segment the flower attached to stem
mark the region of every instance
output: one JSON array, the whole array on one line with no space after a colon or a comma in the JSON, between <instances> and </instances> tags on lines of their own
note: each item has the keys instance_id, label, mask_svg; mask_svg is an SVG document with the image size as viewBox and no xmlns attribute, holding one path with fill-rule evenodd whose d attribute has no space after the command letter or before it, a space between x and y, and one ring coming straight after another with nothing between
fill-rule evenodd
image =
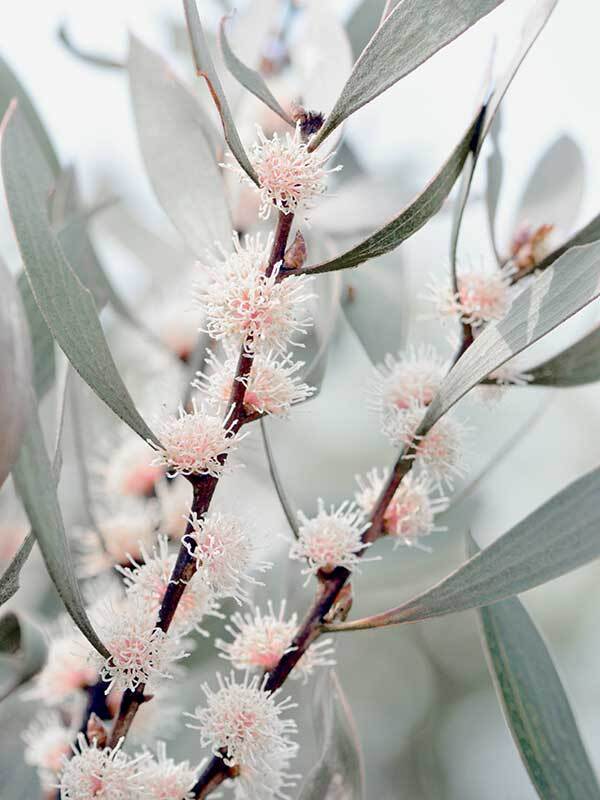
<instances>
[{"instance_id":1,"label":"flower attached to stem","mask_svg":"<svg viewBox=\"0 0 600 800\"><path fill-rule=\"evenodd\" d=\"M151 756L144 761L141 770L141 777L145 786L144 800L193 800L192 790L202 765L193 768L188 761L177 762L167 756L166 744L162 741L158 741L155 746L156 750L156 758Z\"/></svg>"}]
</instances>

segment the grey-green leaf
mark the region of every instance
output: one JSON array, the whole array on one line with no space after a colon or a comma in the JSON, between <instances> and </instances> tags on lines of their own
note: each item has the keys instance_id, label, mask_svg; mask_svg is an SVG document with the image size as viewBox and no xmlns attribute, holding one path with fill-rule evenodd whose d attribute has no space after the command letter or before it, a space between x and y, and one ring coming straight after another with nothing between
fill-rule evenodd
<instances>
[{"instance_id":1,"label":"grey-green leaf","mask_svg":"<svg viewBox=\"0 0 600 800\"><path fill-rule=\"evenodd\" d=\"M294 122L281 106L268 87L264 79L259 72L248 67L236 56L231 47L225 29L228 17L224 17L221 21L219 29L219 40L225 64L237 81L287 123L293 126Z\"/></svg>"},{"instance_id":2,"label":"grey-green leaf","mask_svg":"<svg viewBox=\"0 0 600 800\"><path fill-rule=\"evenodd\" d=\"M592 800L600 798L600 789L562 683L543 639L521 602L516 597L479 610L484 645L490 670L506 721L530 778L541 800Z\"/></svg>"},{"instance_id":3,"label":"grey-green leaf","mask_svg":"<svg viewBox=\"0 0 600 800\"><path fill-rule=\"evenodd\" d=\"M207 134L206 112L191 91L178 80L169 66L161 57L132 35L128 63L130 89L140 147L151 183L163 208L195 256L201 259L217 241L227 248L231 239L232 227L221 174L217 164L214 149Z\"/></svg>"},{"instance_id":4,"label":"grey-green leaf","mask_svg":"<svg viewBox=\"0 0 600 800\"><path fill-rule=\"evenodd\" d=\"M400 244L425 225L428 220L438 212L460 174L479 126L482 112L479 112L441 169L420 194L392 220L361 243L331 260L303 268L297 272L312 274L350 268L397 248Z\"/></svg>"},{"instance_id":5,"label":"grey-green leaf","mask_svg":"<svg viewBox=\"0 0 600 800\"><path fill-rule=\"evenodd\" d=\"M537 265L530 270L543 270L549 267L559 258L572 247L588 244L600 240L600 213L559 247L552 252Z\"/></svg>"},{"instance_id":6,"label":"grey-green leaf","mask_svg":"<svg viewBox=\"0 0 600 800\"><path fill-rule=\"evenodd\" d=\"M299 525L297 515L294 510L290 499L287 495L276 464L274 455L267 430L267 424L264 418L260 418L260 427L270 476L283 511L290 528L295 538L299 539Z\"/></svg>"},{"instance_id":7,"label":"grey-green leaf","mask_svg":"<svg viewBox=\"0 0 600 800\"><path fill-rule=\"evenodd\" d=\"M32 373L33 383L38 397L42 398L54 382L55 374L55 351L53 337L37 305L25 272L21 272L17 282L28 326L32 347Z\"/></svg>"},{"instance_id":8,"label":"grey-green leaf","mask_svg":"<svg viewBox=\"0 0 600 800\"><path fill-rule=\"evenodd\" d=\"M559 387L569 387L587 384L600 380L600 329L596 328L582 339L554 357L528 371L532 376L531 384Z\"/></svg>"},{"instance_id":9,"label":"grey-green leaf","mask_svg":"<svg viewBox=\"0 0 600 800\"><path fill-rule=\"evenodd\" d=\"M4 263L0 258L0 436L1 440L0 453L0 487L4 483L18 454L24 429L28 419L28 402L32 377L32 361L30 337L20 297L14 280Z\"/></svg>"},{"instance_id":10,"label":"grey-green leaf","mask_svg":"<svg viewBox=\"0 0 600 800\"><path fill-rule=\"evenodd\" d=\"M220 80L214 66L202 27L195 0L183 0L186 19L197 74L205 79L214 102L221 118L225 139L232 153L251 180L258 184L258 179L245 151L235 125L231 111Z\"/></svg>"},{"instance_id":11,"label":"grey-green leaf","mask_svg":"<svg viewBox=\"0 0 600 800\"><path fill-rule=\"evenodd\" d=\"M0 617L0 656L9 658L14 674L6 686L0 688L0 701L5 699L10 694L37 674L45 664L47 653L47 647L45 638L40 628L23 615L10 611Z\"/></svg>"},{"instance_id":12,"label":"grey-green leaf","mask_svg":"<svg viewBox=\"0 0 600 800\"><path fill-rule=\"evenodd\" d=\"M499 5L504 0L463 0L459 5L448 0L402 0L375 33L358 60L338 100L323 126L313 141L313 148L317 146L347 118L417 67Z\"/></svg>"},{"instance_id":13,"label":"grey-green leaf","mask_svg":"<svg viewBox=\"0 0 600 800\"><path fill-rule=\"evenodd\" d=\"M29 532L10 563L3 573L0 577L0 606L7 602L18 590L20 585L19 581L20 573L32 550L35 541L35 537L33 533Z\"/></svg>"},{"instance_id":14,"label":"grey-green leaf","mask_svg":"<svg viewBox=\"0 0 600 800\"><path fill-rule=\"evenodd\" d=\"M95 633L85 611L84 604L75 574L56 491L56 478L47 454L37 410L32 410L30 420L13 473L15 485L44 558L48 571L67 610L83 634L104 657L108 657L108 652Z\"/></svg>"},{"instance_id":15,"label":"grey-green leaf","mask_svg":"<svg viewBox=\"0 0 600 800\"><path fill-rule=\"evenodd\" d=\"M12 108L3 119L2 148L2 171L10 213L26 271L35 300L54 337L80 375L109 407L145 440L158 441L137 410L118 372L107 344L90 291L84 287L71 268L49 224L45 202L52 180L42 154L19 108Z\"/></svg>"},{"instance_id":16,"label":"grey-green leaf","mask_svg":"<svg viewBox=\"0 0 600 800\"><path fill-rule=\"evenodd\" d=\"M436 585L398 607L364 619L331 626L331 630L356 630L418 621L492 604L528 590L569 572L600 557L600 504L598 500L600 489L600 469L596 469L571 484Z\"/></svg>"},{"instance_id":17,"label":"grey-green leaf","mask_svg":"<svg viewBox=\"0 0 600 800\"><path fill-rule=\"evenodd\" d=\"M357 734L349 705L335 672L331 671L322 675L321 684L317 689L316 702L317 710L315 726L320 738L319 748L322 753L318 762L306 778L299 793L298 800L327 800L330 790L345 800L362 800L365 796L363 759Z\"/></svg>"}]
</instances>

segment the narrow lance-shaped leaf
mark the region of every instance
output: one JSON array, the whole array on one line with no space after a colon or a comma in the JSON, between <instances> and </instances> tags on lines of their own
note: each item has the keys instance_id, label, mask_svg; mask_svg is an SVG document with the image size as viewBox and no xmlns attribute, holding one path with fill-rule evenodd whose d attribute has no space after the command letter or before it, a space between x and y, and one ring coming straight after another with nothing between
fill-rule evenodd
<instances>
[{"instance_id":1,"label":"narrow lance-shaped leaf","mask_svg":"<svg viewBox=\"0 0 600 800\"><path fill-rule=\"evenodd\" d=\"M521 602L515 597L479 610L484 645L489 667L508 727L535 789L542 800L599 800L600 788L579 733L578 727L561 681L542 637Z\"/></svg>"},{"instance_id":2,"label":"narrow lance-shaped leaf","mask_svg":"<svg viewBox=\"0 0 600 800\"><path fill-rule=\"evenodd\" d=\"M246 66L236 55L230 46L225 28L228 18L223 16L219 29L219 40L224 60L227 67L236 80L282 119L293 127L294 122L281 106L270 90L260 73Z\"/></svg>"},{"instance_id":3,"label":"narrow lance-shaped leaf","mask_svg":"<svg viewBox=\"0 0 600 800\"><path fill-rule=\"evenodd\" d=\"M233 117L221 83L215 68L201 24L195 0L183 0L186 19L197 74L205 79L222 121L225 139L237 161L251 179L258 185L258 179L245 151L234 123Z\"/></svg>"},{"instance_id":4,"label":"narrow lance-shaped leaf","mask_svg":"<svg viewBox=\"0 0 600 800\"><path fill-rule=\"evenodd\" d=\"M377 30L358 60L335 106L312 143L311 148L315 148L348 117L413 70L495 8L501 4L502 0L463 0L459 6L446 0L402 0Z\"/></svg>"},{"instance_id":5,"label":"narrow lance-shaped leaf","mask_svg":"<svg viewBox=\"0 0 600 800\"><path fill-rule=\"evenodd\" d=\"M499 265L503 261L497 241L496 228L496 219L500 196L504 170L503 164L503 160L498 137L493 134L497 125L493 125L491 129L492 150L488 156L486 162L486 184L485 195L487 216L491 242L495 257ZM499 116L495 119L498 125Z\"/></svg>"},{"instance_id":6,"label":"narrow lance-shaped leaf","mask_svg":"<svg viewBox=\"0 0 600 800\"><path fill-rule=\"evenodd\" d=\"M20 585L20 573L30 554L35 543L35 535L30 531L19 548L12 560L0 577L0 606L7 602L10 598L14 596L18 590Z\"/></svg>"},{"instance_id":7,"label":"narrow lance-shaped leaf","mask_svg":"<svg viewBox=\"0 0 600 800\"><path fill-rule=\"evenodd\" d=\"M17 283L27 322L33 353L32 357L33 361L32 368L33 382L38 398L42 398L52 385L55 377L55 349L53 337L37 305L25 272L20 273Z\"/></svg>"},{"instance_id":8,"label":"narrow lance-shaped leaf","mask_svg":"<svg viewBox=\"0 0 600 800\"><path fill-rule=\"evenodd\" d=\"M420 194L392 220L361 243L331 260L302 268L293 274L307 273L312 274L350 268L395 249L404 241L425 225L428 220L438 212L460 174L466 159L471 149L473 139L481 120L482 110L477 115L441 169Z\"/></svg>"},{"instance_id":9,"label":"narrow lance-shaped leaf","mask_svg":"<svg viewBox=\"0 0 600 800\"><path fill-rule=\"evenodd\" d=\"M138 412L117 370L106 342L91 293L81 283L69 265L59 244L51 229L45 207L45 199L52 180L40 151L23 117L17 108L11 107L2 124L2 170L10 214L31 288L39 308L54 337L80 375L109 407L145 440L158 441Z\"/></svg>"},{"instance_id":10,"label":"narrow lance-shaped leaf","mask_svg":"<svg viewBox=\"0 0 600 800\"><path fill-rule=\"evenodd\" d=\"M587 384L600 380L600 328L596 328L582 339L556 356L528 371L532 377L531 384L559 387L569 387Z\"/></svg>"},{"instance_id":11,"label":"narrow lance-shaped leaf","mask_svg":"<svg viewBox=\"0 0 600 800\"><path fill-rule=\"evenodd\" d=\"M207 131L208 121L205 111L194 95L175 76L168 64L158 55L132 35L128 64L130 89L140 147L149 177L160 203L187 245L197 258L202 258L218 241L226 249L230 244L232 229L222 176L217 165L215 152Z\"/></svg>"},{"instance_id":12,"label":"narrow lance-shaped leaf","mask_svg":"<svg viewBox=\"0 0 600 800\"><path fill-rule=\"evenodd\" d=\"M39 672L45 664L47 653L47 647L45 638L40 628L27 618L15 612L9 612L0 617L0 656L9 657L14 674L6 686L0 688L0 701L4 699Z\"/></svg>"},{"instance_id":13,"label":"narrow lance-shaped leaf","mask_svg":"<svg viewBox=\"0 0 600 800\"><path fill-rule=\"evenodd\" d=\"M83 634L104 657L109 657L108 652L95 633L87 616L72 561L56 492L56 478L47 454L37 410L33 409L18 459L13 471L13 479L45 561L48 572L67 610Z\"/></svg>"},{"instance_id":14,"label":"narrow lance-shaped leaf","mask_svg":"<svg viewBox=\"0 0 600 800\"><path fill-rule=\"evenodd\" d=\"M290 528L295 538L299 539L299 528L297 516L292 507L291 502L286 493L277 468L266 425L265 418L260 418L260 425L268 466L269 472L281 506Z\"/></svg>"},{"instance_id":15,"label":"narrow lance-shaped leaf","mask_svg":"<svg viewBox=\"0 0 600 800\"><path fill-rule=\"evenodd\" d=\"M0 487L4 483L18 454L29 410L27 401L30 392L32 361L30 339L24 312L14 279L0 258L0 448Z\"/></svg>"},{"instance_id":16,"label":"narrow lance-shaped leaf","mask_svg":"<svg viewBox=\"0 0 600 800\"><path fill-rule=\"evenodd\" d=\"M306 778L299 793L298 800L326 800L331 796L330 791L336 792L346 800L363 800L365 795L363 759L357 734L349 705L335 672L332 671L323 675L316 696L317 703L316 726L321 738L319 745L322 754L318 762Z\"/></svg>"},{"instance_id":17,"label":"narrow lance-shaped leaf","mask_svg":"<svg viewBox=\"0 0 600 800\"><path fill-rule=\"evenodd\" d=\"M600 488L600 469L596 469L571 484L440 582L420 595L391 610L359 620L328 626L328 630L342 631L363 629L418 621L492 604L528 590L578 568L600 556L600 504L597 499Z\"/></svg>"}]
</instances>

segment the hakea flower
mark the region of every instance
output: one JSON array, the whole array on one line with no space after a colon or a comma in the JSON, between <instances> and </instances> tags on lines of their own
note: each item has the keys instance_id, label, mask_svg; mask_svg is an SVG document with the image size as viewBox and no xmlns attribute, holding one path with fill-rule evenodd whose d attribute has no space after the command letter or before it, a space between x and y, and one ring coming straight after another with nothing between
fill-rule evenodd
<instances>
[{"instance_id":1,"label":"hakea flower","mask_svg":"<svg viewBox=\"0 0 600 800\"><path fill-rule=\"evenodd\" d=\"M417 475L411 471L405 476L384 513L383 524L383 532L395 538L394 549L401 544L425 549L419 540L433 533L443 531L444 527L435 525L435 516L448 508L449 502L446 497L437 495L437 485L424 471ZM359 490L355 495L355 500L366 515L371 513L387 481L388 471L384 470L381 477L376 469L372 469L364 478L357 476Z\"/></svg>"},{"instance_id":2,"label":"hakea flower","mask_svg":"<svg viewBox=\"0 0 600 800\"><path fill-rule=\"evenodd\" d=\"M190 553L197 561L200 575L216 597L232 597L239 603L248 599L248 593L245 584L261 585L258 581L251 576L252 571L263 572L271 567L270 563L257 560L258 548L255 533L244 526L240 518L232 514L215 512L202 517L192 513L189 520L193 531L182 540Z\"/></svg>"},{"instance_id":3,"label":"hakea flower","mask_svg":"<svg viewBox=\"0 0 600 800\"><path fill-rule=\"evenodd\" d=\"M321 570L329 572L341 565L351 570L357 567L361 552L370 545L362 543L362 534L368 527L361 510L354 505L346 501L336 510L332 507L327 511L322 500L318 499L318 515L309 519L301 512L297 513L301 524L298 539L292 543L289 554L291 559L306 560L308 565L302 572L309 575L312 573L316 574Z\"/></svg>"},{"instance_id":4,"label":"hakea flower","mask_svg":"<svg viewBox=\"0 0 600 800\"><path fill-rule=\"evenodd\" d=\"M144 761L140 768L141 776L145 786L144 800L193 800L192 789L196 781L200 767L191 767L188 761L176 762L167 756L166 744L159 740L156 744L156 758L150 758Z\"/></svg>"},{"instance_id":5,"label":"hakea flower","mask_svg":"<svg viewBox=\"0 0 600 800\"><path fill-rule=\"evenodd\" d=\"M414 459L416 466L422 469L439 485L445 484L452 489L454 476L463 477L466 473L466 461L465 440L469 431L468 427L460 422L454 416L444 415L424 436L416 433L427 409L415 403L411 409L390 415L382 422L382 429L394 445L405 447L414 446L415 453L406 454L406 458Z\"/></svg>"},{"instance_id":6,"label":"hakea flower","mask_svg":"<svg viewBox=\"0 0 600 800\"><path fill-rule=\"evenodd\" d=\"M157 435L163 446L151 443L157 452L156 463L166 464L170 476L183 475L210 475L218 478L224 473L227 456L236 449L239 442L243 437L235 433L235 422L231 420L224 421L200 408L193 399L191 414L180 407L178 416L170 416L162 420L157 429Z\"/></svg>"},{"instance_id":7,"label":"hakea flower","mask_svg":"<svg viewBox=\"0 0 600 800\"><path fill-rule=\"evenodd\" d=\"M258 188L236 161L230 156L231 162L221 165L238 173L241 180L256 189L260 195L261 205L259 215L262 219L268 219L274 206L284 214L304 214L313 207L317 198L326 192L327 184L327 175L339 171L341 166L326 170L326 163L334 153L323 155L308 150L308 143L303 140L301 127L298 123L293 133L287 132L281 137L275 132L271 138L267 138L260 126L256 125L258 140L249 149L249 158L258 178Z\"/></svg>"},{"instance_id":8,"label":"hakea flower","mask_svg":"<svg viewBox=\"0 0 600 800\"><path fill-rule=\"evenodd\" d=\"M302 776L298 774L292 774L288 772L291 758L288 752L277 752L269 756L269 769L266 771L261 768L245 764L240 765L238 775L233 782L234 800L292 800L288 790L293 788ZM296 756L296 750L292 755Z\"/></svg>"},{"instance_id":9,"label":"hakea flower","mask_svg":"<svg viewBox=\"0 0 600 800\"><path fill-rule=\"evenodd\" d=\"M61 769L64 759L71 751L71 744L77 732L64 724L60 714L56 711L45 711L38 715L23 733L22 738L25 744L24 759L26 763L37 768L40 782L45 790L50 790L56 787L57 776Z\"/></svg>"},{"instance_id":10,"label":"hakea flower","mask_svg":"<svg viewBox=\"0 0 600 800\"><path fill-rule=\"evenodd\" d=\"M49 639L46 664L35 678L33 687L24 694L25 698L40 700L49 705L53 706L76 697L80 692L95 684L98 679L98 671L89 663L88 658L91 647L79 633L71 629L66 630L66 623L64 630Z\"/></svg>"},{"instance_id":11,"label":"hakea flower","mask_svg":"<svg viewBox=\"0 0 600 800\"><path fill-rule=\"evenodd\" d=\"M185 532L187 524L187 516L192 503L193 495L192 487L188 480L178 476L178 478L163 481L156 486L156 493L159 506L160 522L160 531L173 540L180 540Z\"/></svg>"},{"instance_id":12,"label":"hakea flower","mask_svg":"<svg viewBox=\"0 0 600 800\"><path fill-rule=\"evenodd\" d=\"M117 607L109 601L96 608L93 614L96 630L111 655L106 659L94 650L90 652L90 660L98 668L101 677L107 684L106 695L113 689L135 691L139 685L165 678L171 678L174 662L190 654L182 650L182 643L174 631L165 632L155 627L156 615L141 598L131 595Z\"/></svg>"},{"instance_id":13,"label":"hakea flower","mask_svg":"<svg viewBox=\"0 0 600 800\"><path fill-rule=\"evenodd\" d=\"M177 299L161 303L160 307L154 311L152 324L163 344L182 361L187 361L195 349L198 339L198 328L201 321L197 312L192 309L189 302L182 303L179 296Z\"/></svg>"},{"instance_id":14,"label":"hakea flower","mask_svg":"<svg viewBox=\"0 0 600 800\"><path fill-rule=\"evenodd\" d=\"M156 538L156 529L158 521L156 501L131 498L120 503L116 510L112 510L96 520L97 530L76 528L74 532L81 552L79 560L81 577L94 577L118 565L127 565L130 558L138 559L142 557L142 547L151 547Z\"/></svg>"},{"instance_id":15,"label":"hakea flower","mask_svg":"<svg viewBox=\"0 0 600 800\"><path fill-rule=\"evenodd\" d=\"M512 261L518 272L536 267L553 249L553 234L555 230L555 226L551 224L543 224L535 228L527 224L523 224L516 231L510 246L510 254Z\"/></svg>"},{"instance_id":16,"label":"hakea flower","mask_svg":"<svg viewBox=\"0 0 600 800\"><path fill-rule=\"evenodd\" d=\"M258 353L254 356L250 376L241 380L245 387L244 407L247 414L269 414L285 416L289 413L291 406L307 399L314 393L315 389L302 382L297 373L304 366L304 362L295 362L290 355L278 355L271 351L264 354ZM227 408L237 367L237 358L227 358L223 363L211 352L206 360L211 372L197 372L198 378L192 385L204 393L208 401L222 409Z\"/></svg>"},{"instance_id":17,"label":"hakea flower","mask_svg":"<svg viewBox=\"0 0 600 800\"><path fill-rule=\"evenodd\" d=\"M131 758L122 752L120 747L123 740L114 748L98 748L94 742L90 744L81 732L77 738L77 744L73 748L73 756L69 759L65 758L59 786L61 800L140 800L147 797L141 770L144 762L150 757L146 754Z\"/></svg>"},{"instance_id":18,"label":"hakea flower","mask_svg":"<svg viewBox=\"0 0 600 800\"><path fill-rule=\"evenodd\" d=\"M490 322L502 319L508 311L512 299L511 279L515 272L513 265L508 265L503 268L488 272L474 271L465 272L457 277L458 290L456 294L446 285L436 283L429 283L427 299L434 304L437 314L444 320L448 318L457 319L477 329Z\"/></svg>"},{"instance_id":19,"label":"hakea flower","mask_svg":"<svg viewBox=\"0 0 600 800\"><path fill-rule=\"evenodd\" d=\"M254 615L237 613L231 616L231 624L225 628L233 638L230 643L218 638L214 644L222 651L221 655L232 662L234 668L248 670L272 670L286 652L290 652L292 640L298 629L298 619L295 613L285 620L285 600L281 603L279 614L275 614L272 604L269 600L267 614L262 614L259 608L255 608ZM293 670L290 677L307 681L317 667L336 665L331 657L334 652L329 639L310 645Z\"/></svg>"},{"instance_id":20,"label":"hakea flower","mask_svg":"<svg viewBox=\"0 0 600 800\"><path fill-rule=\"evenodd\" d=\"M152 451L148 444L129 430L121 436L120 440L116 446L105 445L102 456L96 456L92 466L94 472L101 481L101 497L130 496L146 496L152 494L157 483L164 476L164 467L152 464Z\"/></svg>"},{"instance_id":21,"label":"hakea flower","mask_svg":"<svg viewBox=\"0 0 600 800\"><path fill-rule=\"evenodd\" d=\"M233 238L234 249L231 253L222 252L222 258L208 267L208 280L205 285L197 284L195 297L198 304L206 314L205 330L215 340L234 339L237 344L243 341L247 350L252 351L259 345L278 351L285 351L289 344L298 344L291 339L294 333L305 334L311 323L309 315L299 307L314 296L307 288L314 278L301 275L279 280L280 263L276 265L271 274L267 277L265 272L273 240L270 234L263 245L261 235L244 237L243 245L236 234Z\"/></svg>"},{"instance_id":22,"label":"hakea flower","mask_svg":"<svg viewBox=\"0 0 600 800\"><path fill-rule=\"evenodd\" d=\"M384 357L384 362L375 368L376 381L371 393L372 400L371 406L382 415L409 408L416 403L428 405L437 393L445 374L445 360L441 358L432 346L420 345L416 347L409 347L395 356L388 354Z\"/></svg>"},{"instance_id":23,"label":"hakea flower","mask_svg":"<svg viewBox=\"0 0 600 800\"><path fill-rule=\"evenodd\" d=\"M255 676L251 678L246 674L242 683L238 683L233 671L228 678L217 674L218 690L214 691L205 683L201 687L206 697L206 707L197 707L192 717L198 724L188 723L188 727L200 731L201 746L211 746L213 753L222 758L227 766L244 765L257 768L265 775L265 784L268 785L266 777L273 768L271 758L278 755L289 758L296 754L296 745L289 737L298 730L294 720L281 718L282 713L296 707L288 698L278 702L279 689L272 693L264 691L265 680Z\"/></svg>"},{"instance_id":24,"label":"hakea flower","mask_svg":"<svg viewBox=\"0 0 600 800\"><path fill-rule=\"evenodd\" d=\"M142 546L142 564L137 563L134 558L130 559L132 567L116 567L123 576L127 594L140 600L144 606L156 617L169 584L178 555L174 552L170 553L167 537L159 536L151 554ZM208 637L207 632L200 627L201 620L208 615L222 617L218 612L218 605L208 587L197 572L189 581L178 604L172 627L174 634L182 636L194 630Z\"/></svg>"},{"instance_id":25,"label":"hakea flower","mask_svg":"<svg viewBox=\"0 0 600 800\"><path fill-rule=\"evenodd\" d=\"M487 376L487 382L479 385L476 390L485 403L492 406L502 398L509 387L514 386L523 387L528 385L534 378L533 374L521 371L515 367L508 363L495 370Z\"/></svg>"}]
</instances>

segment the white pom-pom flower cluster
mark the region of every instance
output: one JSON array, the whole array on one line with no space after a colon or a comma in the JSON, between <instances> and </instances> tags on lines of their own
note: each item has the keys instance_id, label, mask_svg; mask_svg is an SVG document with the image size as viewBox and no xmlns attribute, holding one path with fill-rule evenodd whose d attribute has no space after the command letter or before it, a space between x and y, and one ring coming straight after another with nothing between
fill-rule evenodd
<instances>
[{"instance_id":1,"label":"white pom-pom flower cluster","mask_svg":"<svg viewBox=\"0 0 600 800\"><path fill-rule=\"evenodd\" d=\"M152 451L148 444L128 429L120 437L116 444L106 444L103 448L103 452L95 458L92 466L95 474L100 479L101 499L119 497L117 496L137 497L150 495L164 474L164 467L151 463Z\"/></svg>"},{"instance_id":2,"label":"white pom-pom flower cluster","mask_svg":"<svg viewBox=\"0 0 600 800\"><path fill-rule=\"evenodd\" d=\"M98 748L94 742L89 743L83 734L77 736L77 745L73 747L73 756L64 762L59 784L61 800L141 800L144 784L141 768L147 757L142 754L132 759L122 752L120 745L114 748Z\"/></svg>"},{"instance_id":3,"label":"white pom-pom flower cluster","mask_svg":"<svg viewBox=\"0 0 600 800\"><path fill-rule=\"evenodd\" d=\"M84 690L97 682L98 672L88 661L89 645L79 632L72 630L65 620L59 633L50 637L45 665L35 679L33 688L24 694L25 698L41 700L46 704L52 706L58 705L66 701L73 701Z\"/></svg>"},{"instance_id":4,"label":"white pom-pom flower cluster","mask_svg":"<svg viewBox=\"0 0 600 800\"><path fill-rule=\"evenodd\" d=\"M327 175L340 170L341 166L328 170L325 165L333 154L322 155L316 152L310 152L307 144L303 139L299 123L293 133L287 132L282 136L275 132L271 138L266 137L261 127L257 125L258 140L250 148L249 157L258 178L258 188L233 158L223 166L234 170L243 182L259 191L261 204L259 213L263 219L267 219L275 206L282 214L299 213L304 215L314 206L315 200L326 192L327 184Z\"/></svg>"},{"instance_id":5,"label":"white pom-pom flower cluster","mask_svg":"<svg viewBox=\"0 0 600 800\"><path fill-rule=\"evenodd\" d=\"M293 339L294 334L305 334L310 324L310 319L303 306L313 295L308 288L313 279L305 276L292 276L279 281L280 264L276 264L270 275L265 275L273 240L271 235L263 242L260 235L244 237L243 244L236 235L233 239L234 247L231 253L221 253L223 258L203 267L207 280L198 284L196 291L196 302L206 315L206 331L213 339L229 341L239 347L243 341L247 350L253 351L260 347L280 352L285 351L289 344L296 344Z\"/></svg>"},{"instance_id":6,"label":"white pom-pom flower cluster","mask_svg":"<svg viewBox=\"0 0 600 800\"><path fill-rule=\"evenodd\" d=\"M297 752L297 744L290 738L297 730L295 720L282 718L283 713L296 707L288 698L278 701L279 691L271 693L264 690L264 681L257 676L250 678L247 673L241 683L236 681L235 674L231 672L230 676L217 675L218 689L214 692L207 683L201 686L206 698L206 705L195 710L189 727L200 731L201 746L209 746L214 754L222 758L226 765L239 767L250 776L256 793L250 796L257 798L273 798L272 786L281 779L281 773Z\"/></svg>"},{"instance_id":7,"label":"white pom-pom flower cluster","mask_svg":"<svg viewBox=\"0 0 600 800\"><path fill-rule=\"evenodd\" d=\"M24 758L26 763L37 768L40 783L44 789L49 791L56 787L57 777L62 767L65 758L71 751L71 745L76 735L76 731L64 724L60 714L56 711L44 711L36 717L23 733L22 738L25 744Z\"/></svg>"},{"instance_id":8,"label":"white pom-pom flower cluster","mask_svg":"<svg viewBox=\"0 0 600 800\"><path fill-rule=\"evenodd\" d=\"M140 775L145 788L143 797L149 800L193 800L192 790L202 765L191 767L188 761L178 762L168 757L165 743L159 740L156 744L156 758L146 758L141 765Z\"/></svg>"},{"instance_id":9,"label":"white pom-pom flower cluster","mask_svg":"<svg viewBox=\"0 0 600 800\"><path fill-rule=\"evenodd\" d=\"M216 640L215 644L222 651L221 655L232 663L235 668L245 670L272 670L286 652L290 652L292 640L298 628L298 619L295 613L285 620L285 601L282 601L278 615L269 601L267 613L261 613L260 608L256 608L253 614L242 614L238 612L231 617L231 624L225 627L232 637L232 641ZM302 656L294 668L290 677L307 681L316 668L335 665L331 640L323 640L311 645Z\"/></svg>"}]
</instances>

